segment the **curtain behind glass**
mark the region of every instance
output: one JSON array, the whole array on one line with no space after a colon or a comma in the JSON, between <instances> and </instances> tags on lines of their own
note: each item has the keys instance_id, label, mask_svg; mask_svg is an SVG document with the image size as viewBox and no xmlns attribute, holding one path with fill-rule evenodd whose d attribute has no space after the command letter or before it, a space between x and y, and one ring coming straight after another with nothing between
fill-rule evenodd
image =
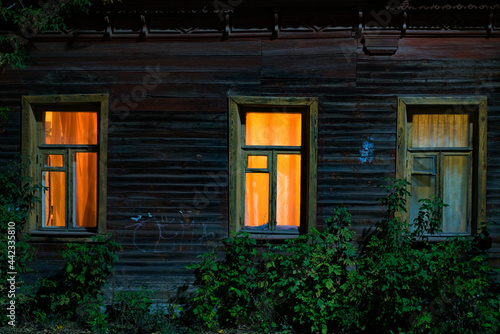
<instances>
[{"instance_id":1,"label":"curtain behind glass","mask_svg":"<svg viewBox=\"0 0 500 334\"><path fill-rule=\"evenodd\" d=\"M97 145L97 112L60 112L46 111L44 114L44 143L48 145ZM74 189L73 198L73 212L75 220L75 226L80 227L95 227L97 220L97 153L77 152L73 158L73 185ZM52 178L50 181L51 192L50 201L54 203L59 203L64 202L64 198L65 194L61 189L65 189L65 181L61 178ZM58 221L56 226L65 226L62 222ZM51 203L45 205L50 208Z\"/></svg>"}]
</instances>

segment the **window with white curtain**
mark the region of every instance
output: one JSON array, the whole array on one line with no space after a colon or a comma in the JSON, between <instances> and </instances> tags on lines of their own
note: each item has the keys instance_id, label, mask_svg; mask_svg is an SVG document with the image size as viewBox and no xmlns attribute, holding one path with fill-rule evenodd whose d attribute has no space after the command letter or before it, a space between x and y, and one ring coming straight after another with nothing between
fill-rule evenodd
<instances>
[{"instance_id":1,"label":"window with white curtain","mask_svg":"<svg viewBox=\"0 0 500 334\"><path fill-rule=\"evenodd\" d=\"M440 197L447 206L442 209L441 230L445 233L473 234L479 223L483 221L485 212L486 146L486 99L479 97L468 98L410 97L399 99L398 126L398 144L397 177L407 179L411 196L407 203L407 212L405 217L411 222L416 218L421 204L420 200L434 196Z\"/></svg>"}]
</instances>

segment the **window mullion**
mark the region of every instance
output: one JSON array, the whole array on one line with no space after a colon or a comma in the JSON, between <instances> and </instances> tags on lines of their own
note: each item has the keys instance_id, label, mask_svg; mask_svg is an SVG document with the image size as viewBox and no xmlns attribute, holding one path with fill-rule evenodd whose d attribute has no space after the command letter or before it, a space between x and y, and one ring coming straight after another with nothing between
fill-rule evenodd
<instances>
[{"instance_id":1,"label":"window mullion","mask_svg":"<svg viewBox=\"0 0 500 334\"><path fill-rule=\"evenodd\" d=\"M66 210L67 214L66 225L66 229L69 230L72 225L73 219L73 172L72 153L73 153L71 148L67 148L67 185L67 193Z\"/></svg>"},{"instance_id":2,"label":"window mullion","mask_svg":"<svg viewBox=\"0 0 500 334\"><path fill-rule=\"evenodd\" d=\"M42 184L43 180L43 157L42 152L38 147L36 150L36 160L35 175L34 182L38 184ZM37 229L42 228L43 224L43 205L44 205L43 201L43 197L45 190L40 188L38 197L40 200L35 204L36 212L36 219L35 223Z\"/></svg>"},{"instance_id":3,"label":"window mullion","mask_svg":"<svg viewBox=\"0 0 500 334\"><path fill-rule=\"evenodd\" d=\"M276 220L277 210L276 206L277 200L277 155L275 150L273 150L271 155L270 174L271 172L270 179L270 207L269 212L270 226L270 230L275 231L277 223Z\"/></svg>"},{"instance_id":4,"label":"window mullion","mask_svg":"<svg viewBox=\"0 0 500 334\"><path fill-rule=\"evenodd\" d=\"M67 229L69 230L75 228L76 225L74 220L75 220L76 199L75 188L75 166L73 161L75 157L73 156L76 152L72 148L68 148L68 198L68 204L67 202L68 210L68 218Z\"/></svg>"},{"instance_id":5,"label":"window mullion","mask_svg":"<svg viewBox=\"0 0 500 334\"><path fill-rule=\"evenodd\" d=\"M472 167L473 165L473 154L469 152L468 167L467 165L468 182L467 209L467 219L468 223L469 231L472 229L472 225L473 219L472 220L473 210L473 181L472 183L473 177Z\"/></svg>"},{"instance_id":6,"label":"window mullion","mask_svg":"<svg viewBox=\"0 0 500 334\"><path fill-rule=\"evenodd\" d=\"M435 194L441 198L443 198L444 180L442 173L443 172L442 168L443 164L443 152L438 152L438 155L436 173L438 180L437 180L438 187L437 194Z\"/></svg>"},{"instance_id":7,"label":"window mullion","mask_svg":"<svg viewBox=\"0 0 500 334\"><path fill-rule=\"evenodd\" d=\"M444 155L443 152L438 152L436 171L437 180L436 181L438 188L436 194L442 201L444 197L443 188L444 190L443 164ZM442 208L438 210L441 214L440 221L440 228L443 229L443 223L444 225L443 218L443 210Z\"/></svg>"}]
</instances>

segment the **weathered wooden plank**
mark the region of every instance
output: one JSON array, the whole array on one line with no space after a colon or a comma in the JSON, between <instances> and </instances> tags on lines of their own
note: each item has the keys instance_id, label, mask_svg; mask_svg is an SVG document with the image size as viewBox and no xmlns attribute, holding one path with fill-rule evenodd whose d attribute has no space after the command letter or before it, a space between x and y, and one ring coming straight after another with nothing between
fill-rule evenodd
<instances>
[{"instance_id":1,"label":"weathered wooden plank","mask_svg":"<svg viewBox=\"0 0 500 334\"><path fill-rule=\"evenodd\" d=\"M162 72L211 72L215 69L221 72L260 70L261 66L261 58L256 56L240 56L236 57L226 56L222 56L170 57L164 55L152 57L146 57L143 59L137 59L122 55L114 58L112 62L101 56L87 57L82 61L78 62L78 66L76 70L81 71L111 71L109 70L122 71L147 72L149 68L153 72L157 69ZM34 70L75 70L75 63L61 61L66 59L61 59L48 56L38 57L33 59L31 67Z\"/></svg>"},{"instance_id":2,"label":"weathered wooden plank","mask_svg":"<svg viewBox=\"0 0 500 334\"><path fill-rule=\"evenodd\" d=\"M176 84L229 84L260 83L261 72L252 70L227 72L222 75L218 69L214 68L210 71L197 72L193 71L181 71L175 72L167 71L162 67L150 68L151 72L144 69L141 71L107 70L92 70L84 69L76 67L70 69L54 71L40 70L35 70L31 69L22 75L17 72L9 69L0 76L0 84L49 84L65 83L71 85L92 85L98 83L106 83L112 85L122 84L127 85L144 85L144 83L154 86L155 82L163 85ZM65 61L64 58L60 61Z\"/></svg>"},{"instance_id":3,"label":"weathered wooden plank","mask_svg":"<svg viewBox=\"0 0 500 334\"><path fill-rule=\"evenodd\" d=\"M194 112L192 111L201 112L224 112L227 107L227 103L226 99L216 98L162 98L156 97L154 98L146 98L148 99L133 101L138 104L133 110L145 110L153 112L158 111L168 112L172 111L183 112ZM121 102L120 97L115 97L110 99L112 104L115 100ZM131 108L126 108L122 115L126 115ZM116 111L112 107L110 111Z\"/></svg>"},{"instance_id":4,"label":"weathered wooden plank","mask_svg":"<svg viewBox=\"0 0 500 334\"><path fill-rule=\"evenodd\" d=\"M182 42L161 42L149 40L138 43L123 42L101 43L77 41L71 45L65 42L39 43L33 53L33 58L43 57L48 55L65 58L69 60L73 58L80 58L97 57L97 55L104 55L112 59L117 56L124 57L124 50L126 50L126 57L132 59L153 58L159 55L168 56L193 57L199 56L203 57L210 56L227 56L231 57L244 56L260 56L261 52L261 41L257 40L253 40L239 41L235 40L219 41L214 40L210 41Z\"/></svg>"},{"instance_id":5,"label":"weathered wooden plank","mask_svg":"<svg viewBox=\"0 0 500 334\"><path fill-rule=\"evenodd\" d=\"M346 54L350 56L345 60L356 57L357 42L355 39L347 38L339 38L335 39L294 39L270 41L262 41L262 57L285 56L296 55L294 56L326 55L331 54L344 56Z\"/></svg>"},{"instance_id":6,"label":"weathered wooden plank","mask_svg":"<svg viewBox=\"0 0 500 334\"><path fill-rule=\"evenodd\" d=\"M189 84L188 90L186 84L171 84L162 82L161 85L150 86L156 88L152 89L147 89L143 87L150 87L136 84L127 84L113 85L111 88L111 94L117 98L126 95L131 96L132 104L134 103L134 100L140 100L146 98L213 98L217 98L222 99L229 94L238 94L238 92L254 93L254 94L260 91L260 83L236 83L214 84L212 83L203 85L195 83Z\"/></svg>"},{"instance_id":7,"label":"weathered wooden plank","mask_svg":"<svg viewBox=\"0 0 500 334\"><path fill-rule=\"evenodd\" d=\"M473 59L477 60L484 59L489 59L491 60L498 59L498 39L492 39L466 38L468 37L452 38L404 38L399 41L398 50L392 58L395 60L404 59L423 60L430 59ZM367 56L358 56L361 58L367 58Z\"/></svg>"},{"instance_id":8,"label":"weathered wooden plank","mask_svg":"<svg viewBox=\"0 0 500 334\"><path fill-rule=\"evenodd\" d=\"M345 61L343 55L325 53L320 55L309 55L297 56L293 55L264 57L262 59L262 74L264 78L305 78L315 80L329 78L337 80L355 79L355 67L356 65L354 61L350 62Z\"/></svg>"}]
</instances>

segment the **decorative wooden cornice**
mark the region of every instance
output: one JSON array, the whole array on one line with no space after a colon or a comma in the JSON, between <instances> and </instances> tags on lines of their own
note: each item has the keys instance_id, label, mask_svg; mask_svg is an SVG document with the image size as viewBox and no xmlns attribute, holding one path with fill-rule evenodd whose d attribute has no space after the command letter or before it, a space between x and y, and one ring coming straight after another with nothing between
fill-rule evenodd
<instances>
[{"instance_id":1,"label":"decorative wooden cornice","mask_svg":"<svg viewBox=\"0 0 500 334\"><path fill-rule=\"evenodd\" d=\"M459 4L453 5L449 4L443 5L430 5L412 6L405 2L398 6L394 9L407 10L412 10L439 11L462 10L500 10L500 4L489 5L485 4L478 5L472 4Z\"/></svg>"},{"instance_id":2,"label":"decorative wooden cornice","mask_svg":"<svg viewBox=\"0 0 500 334\"><path fill-rule=\"evenodd\" d=\"M295 38L352 38L359 39L366 53L372 55L392 55L397 51L399 40L405 38L428 36L495 38L500 36L499 24L495 22L495 17L500 17L500 5L429 5L413 6L404 1L399 6L390 8L382 6L360 10L354 7L342 7L337 10L330 7L309 7L303 10L291 7L255 8L204 6L200 8L165 10L151 8L141 11L129 10L99 11L88 16L74 19L72 29L66 32L50 32L35 37L40 40L65 38L109 40L126 39L137 41L154 39L171 40L199 38L219 39L256 38L270 39Z\"/></svg>"}]
</instances>

